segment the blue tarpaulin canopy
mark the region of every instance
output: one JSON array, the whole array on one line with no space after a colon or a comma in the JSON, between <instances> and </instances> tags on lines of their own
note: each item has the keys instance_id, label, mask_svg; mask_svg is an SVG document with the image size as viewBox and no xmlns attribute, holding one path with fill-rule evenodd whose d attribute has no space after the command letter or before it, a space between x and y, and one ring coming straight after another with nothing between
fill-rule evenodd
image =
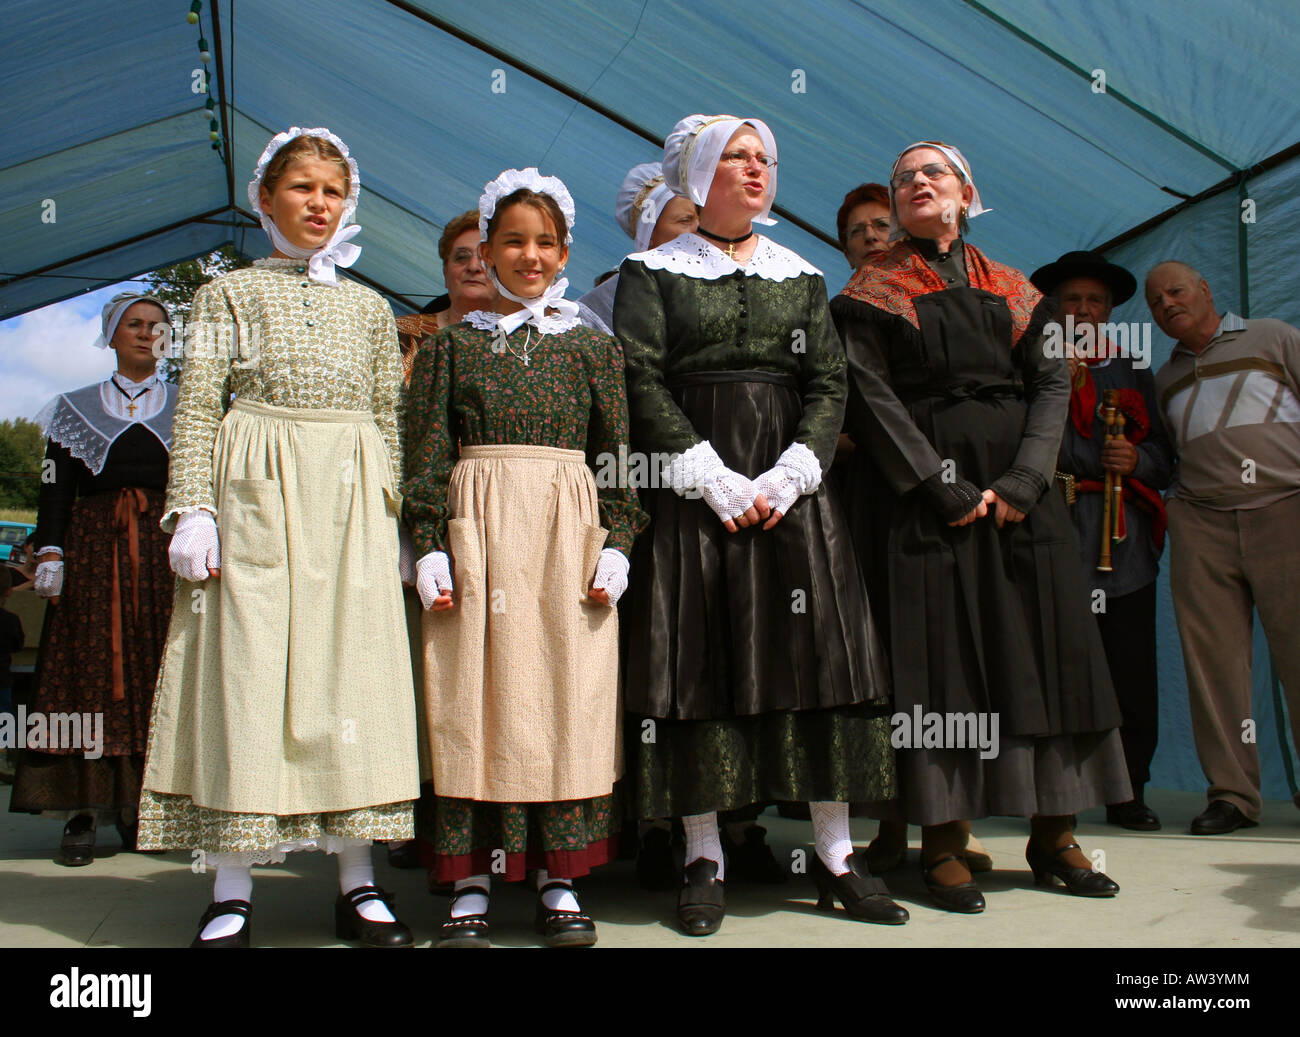
<instances>
[{"instance_id":1,"label":"blue tarpaulin canopy","mask_svg":"<svg viewBox=\"0 0 1300 1037\"><path fill-rule=\"evenodd\" d=\"M505 167L534 165L565 180L578 205L569 281L581 291L632 247L613 219L614 192L630 166L658 158L664 134L686 113L721 112L762 117L775 132L780 156L775 238L823 268L833 292L850 273L835 246L834 213L847 190L866 180L884 181L898 149L917 139L944 139L965 151L990 213L975 220L970 237L993 257L1029 271L1070 249L1103 246L1141 277L1158 258L1180 257L1206 274L1221 309L1300 322L1300 291L1287 248L1299 215L1300 6L1285 0L906 0L817 0L762 5L678 0L311 0L204 0L198 25L186 23L187 2L4 0L0 63L0 318L13 315L231 243L253 256L270 251L244 196L252 168L269 137L291 125L329 127L348 143L362 170L360 258L350 272L390 297L399 311L419 307L443 290L436 240L447 220L474 205L483 184ZM1167 599L1163 605L1162 680L1166 689L1184 686ZM1196 787L1195 759L1162 757L1166 783ZM221 147L210 144L202 70L209 69ZM1148 320L1140 292L1114 319ZM1173 739L1186 735L1185 710L1167 718ZM1155 365L1168 355L1169 343L1156 333ZM199 60L199 36L208 41L211 64ZM1260 742L1278 737L1261 718Z\"/></svg>"}]
</instances>

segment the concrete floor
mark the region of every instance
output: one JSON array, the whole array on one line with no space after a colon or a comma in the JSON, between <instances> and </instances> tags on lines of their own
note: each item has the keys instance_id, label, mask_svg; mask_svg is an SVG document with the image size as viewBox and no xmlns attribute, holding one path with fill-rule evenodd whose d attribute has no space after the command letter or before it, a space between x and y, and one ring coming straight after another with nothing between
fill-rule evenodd
<instances>
[{"instance_id":1,"label":"concrete floor","mask_svg":"<svg viewBox=\"0 0 1300 1037\"><path fill-rule=\"evenodd\" d=\"M1106 826L1101 809L1082 814L1077 835L1086 852L1104 851L1104 870L1124 888L1114 900L1089 900L1035 888L1023 857L1028 825L1019 819L986 819L974 829L994 858L994 872L977 877L989 903L982 916L957 916L930 905L918 872L919 830L912 829L912 849L906 866L885 876L893 895L911 911L911 922L901 927L870 925L815 910L812 880L798 875L785 887L729 887L727 918L720 933L706 939L684 938L674 927L675 894L640 891L630 862L618 862L579 882L583 905L599 924L600 947L1026 947L1191 947L1300 946L1300 812L1289 802L1266 802L1261 826L1216 839L1186 835L1187 822L1205 805L1196 793L1149 791L1148 801L1166 823L1164 831L1144 835ZM52 862L61 831L57 822L8 811L9 787L0 785L0 947L184 947L211 895L211 875L195 875L185 853L149 856L118 851L117 832L100 830L101 850L92 866L69 870ZM280 866L255 870L254 943L261 946L314 947L335 945L331 905L337 892L335 863L319 854L299 854ZM377 882L398 894L398 912L426 947L445 916L447 901L425 892L423 872L390 869L381 849L375 849ZM532 893L518 886L498 888L491 911L494 944L532 947ZM763 819L779 858L810 845L810 824L768 816ZM854 820L855 842L866 845L876 824Z\"/></svg>"}]
</instances>

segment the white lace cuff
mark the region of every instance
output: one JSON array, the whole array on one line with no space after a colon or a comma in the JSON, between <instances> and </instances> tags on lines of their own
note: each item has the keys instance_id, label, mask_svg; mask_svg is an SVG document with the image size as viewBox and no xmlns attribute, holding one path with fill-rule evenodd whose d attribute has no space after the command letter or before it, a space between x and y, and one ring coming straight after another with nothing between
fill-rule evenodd
<instances>
[{"instance_id":1,"label":"white lace cuff","mask_svg":"<svg viewBox=\"0 0 1300 1037\"><path fill-rule=\"evenodd\" d=\"M202 504L177 508L167 512L160 522L160 526L164 532L170 534L174 533L178 519L183 515L199 511L205 511L209 513L216 519L218 511L214 505Z\"/></svg>"},{"instance_id":2,"label":"white lace cuff","mask_svg":"<svg viewBox=\"0 0 1300 1037\"><path fill-rule=\"evenodd\" d=\"M796 483L800 496L814 492L821 483L822 475L821 464L814 452L803 443L793 442L777 460L777 466L783 466L798 478Z\"/></svg>"},{"instance_id":3,"label":"white lace cuff","mask_svg":"<svg viewBox=\"0 0 1300 1037\"><path fill-rule=\"evenodd\" d=\"M680 496L684 496L689 491L698 489L710 477L725 469L725 465L707 440L704 440L681 453L675 455L669 460L668 471L669 486Z\"/></svg>"},{"instance_id":4,"label":"white lace cuff","mask_svg":"<svg viewBox=\"0 0 1300 1037\"><path fill-rule=\"evenodd\" d=\"M37 558L46 553L56 553L60 558L64 558L64 553L61 547L51 545L40 548L36 553Z\"/></svg>"}]
</instances>

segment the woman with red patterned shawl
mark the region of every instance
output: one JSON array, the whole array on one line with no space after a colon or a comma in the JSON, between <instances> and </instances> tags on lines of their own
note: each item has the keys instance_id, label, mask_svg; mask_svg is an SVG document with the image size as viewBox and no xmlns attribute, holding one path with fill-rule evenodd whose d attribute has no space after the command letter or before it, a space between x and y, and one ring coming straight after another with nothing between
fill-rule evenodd
<instances>
[{"instance_id":1,"label":"woman with red patterned shawl","mask_svg":"<svg viewBox=\"0 0 1300 1037\"><path fill-rule=\"evenodd\" d=\"M922 871L933 899L949 910L975 914L986 906L962 856L969 819L993 815L1028 816L1032 824L1026 857L1039 885L1059 878L1078 896L1114 896L1119 887L1093 866L1074 841L1070 814L1127 797L1128 781L1118 730L1120 718L1063 497L1049 492L1070 394L1066 362L1044 356L1042 328L1051 315L1040 294L1019 271L995 262L960 237L968 218L984 211L964 155L947 144L921 141L902 151L890 176L892 247L883 258L860 270L830 306L851 364L846 430L857 443L855 480L870 480L871 492L855 494L854 534L891 643L900 798L873 811L878 817L922 825Z\"/></svg>"}]
</instances>

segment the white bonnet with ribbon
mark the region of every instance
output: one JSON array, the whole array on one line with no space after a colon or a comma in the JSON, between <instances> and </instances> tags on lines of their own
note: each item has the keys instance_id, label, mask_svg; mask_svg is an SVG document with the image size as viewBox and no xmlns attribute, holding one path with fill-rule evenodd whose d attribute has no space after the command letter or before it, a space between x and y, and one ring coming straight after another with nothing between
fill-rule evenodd
<instances>
[{"instance_id":1,"label":"white bonnet with ribbon","mask_svg":"<svg viewBox=\"0 0 1300 1037\"><path fill-rule=\"evenodd\" d=\"M337 287L335 266L350 267L360 255L361 248L349 241L361 231L361 226L352 223L358 203L360 187L359 170L345 143L326 128L293 128L276 135L267 145L257 163L252 180L248 184L247 195L252 211L258 214L262 225L277 250L293 258L309 261L309 279ZM349 172L349 187L338 226L330 241L319 249L303 249L288 241L261 207L260 191L268 166L278 151L292 140L302 136L317 137L328 141L336 147L346 162Z\"/></svg>"}]
</instances>

